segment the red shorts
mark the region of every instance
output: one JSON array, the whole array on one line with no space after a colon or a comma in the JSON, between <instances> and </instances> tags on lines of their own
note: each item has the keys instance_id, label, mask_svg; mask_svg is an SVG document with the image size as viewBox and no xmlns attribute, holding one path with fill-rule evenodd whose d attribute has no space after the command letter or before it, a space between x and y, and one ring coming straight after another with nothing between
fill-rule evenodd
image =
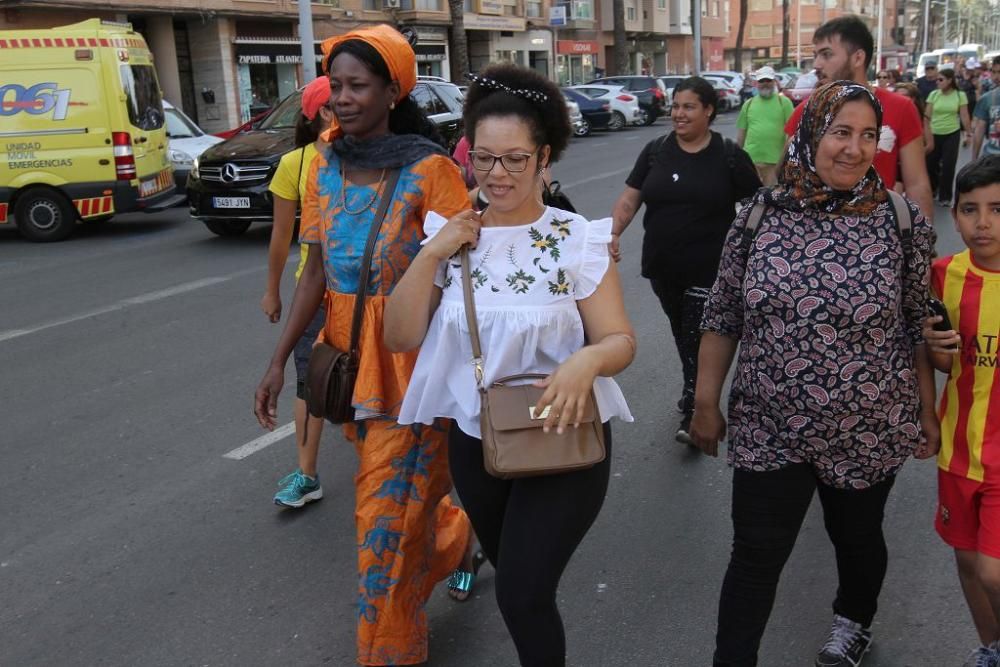
<instances>
[{"instance_id":1,"label":"red shorts","mask_svg":"<svg viewBox=\"0 0 1000 667\"><path fill-rule=\"evenodd\" d=\"M938 469L939 489L939 504L935 522L935 528L944 541L955 549L975 551L1000 560L1000 485L991 481L980 482Z\"/></svg>"}]
</instances>

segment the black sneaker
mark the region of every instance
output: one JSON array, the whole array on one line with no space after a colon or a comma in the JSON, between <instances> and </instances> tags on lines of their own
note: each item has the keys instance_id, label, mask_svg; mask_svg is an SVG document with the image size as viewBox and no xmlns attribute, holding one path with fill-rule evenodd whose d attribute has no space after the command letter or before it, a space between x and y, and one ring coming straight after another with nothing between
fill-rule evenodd
<instances>
[{"instance_id":1,"label":"black sneaker","mask_svg":"<svg viewBox=\"0 0 1000 667\"><path fill-rule=\"evenodd\" d=\"M683 417L679 427L676 433L675 439L679 442L686 444L693 447L695 444L690 434L690 427L692 415L688 414Z\"/></svg>"},{"instance_id":2,"label":"black sneaker","mask_svg":"<svg viewBox=\"0 0 1000 667\"><path fill-rule=\"evenodd\" d=\"M819 653L815 661L815 667L858 667L861 663L864 656L870 648L872 640L872 635L869 629L864 628L857 623L835 613L829 637Z\"/></svg>"}]
</instances>

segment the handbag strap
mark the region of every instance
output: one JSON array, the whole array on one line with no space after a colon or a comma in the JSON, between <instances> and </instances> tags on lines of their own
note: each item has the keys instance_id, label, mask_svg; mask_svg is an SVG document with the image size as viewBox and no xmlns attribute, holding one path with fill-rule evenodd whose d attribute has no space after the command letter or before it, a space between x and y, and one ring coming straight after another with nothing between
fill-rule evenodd
<instances>
[{"instance_id":1,"label":"handbag strap","mask_svg":"<svg viewBox=\"0 0 1000 667\"><path fill-rule=\"evenodd\" d=\"M390 173L381 197L369 232L362 264L354 307L349 348L351 354L357 354L363 313L371 267L373 252L383 222L400 176L400 169L393 169Z\"/></svg>"},{"instance_id":2,"label":"handbag strap","mask_svg":"<svg viewBox=\"0 0 1000 667\"><path fill-rule=\"evenodd\" d=\"M473 361L478 389L482 392L485 391L484 382L484 364L481 347L480 335L473 293L468 245L463 245L460 251L463 290L466 316L470 335L473 354Z\"/></svg>"}]
</instances>

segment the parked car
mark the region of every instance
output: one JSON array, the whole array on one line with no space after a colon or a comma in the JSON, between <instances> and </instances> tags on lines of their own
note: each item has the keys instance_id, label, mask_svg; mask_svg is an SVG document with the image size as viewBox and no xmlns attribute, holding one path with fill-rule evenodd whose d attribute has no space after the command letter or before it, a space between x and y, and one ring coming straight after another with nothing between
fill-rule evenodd
<instances>
[{"instance_id":1,"label":"parked car","mask_svg":"<svg viewBox=\"0 0 1000 667\"><path fill-rule=\"evenodd\" d=\"M719 107L718 111L723 112L731 111L740 107L742 103L740 90L732 87L731 84L721 77L708 76L707 74L702 77L714 86L717 92L719 99Z\"/></svg>"},{"instance_id":2,"label":"parked car","mask_svg":"<svg viewBox=\"0 0 1000 667\"><path fill-rule=\"evenodd\" d=\"M269 115L273 109L269 109L251 117L248 121L232 129L220 132L214 133L214 136L223 140L228 139L240 133L251 129Z\"/></svg>"},{"instance_id":3,"label":"parked car","mask_svg":"<svg viewBox=\"0 0 1000 667\"><path fill-rule=\"evenodd\" d=\"M814 72L810 72L797 77L790 83L789 87L780 91L794 103L792 104L796 106L809 97L816 86L818 79Z\"/></svg>"},{"instance_id":4,"label":"parked car","mask_svg":"<svg viewBox=\"0 0 1000 667\"><path fill-rule=\"evenodd\" d=\"M575 90L563 87L562 91L566 99L577 104L582 115L582 120L579 126L574 128L574 136L583 137L588 136L593 130L608 129L611 119L610 103L599 100L592 99Z\"/></svg>"},{"instance_id":5,"label":"parked car","mask_svg":"<svg viewBox=\"0 0 1000 667\"><path fill-rule=\"evenodd\" d=\"M744 81L744 77L741 73L733 71L717 71L714 70L702 72L701 76L706 77L710 76L723 79L729 86L731 88L738 91L743 87Z\"/></svg>"},{"instance_id":6,"label":"parked car","mask_svg":"<svg viewBox=\"0 0 1000 667\"><path fill-rule=\"evenodd\" d=\"M628 93L620 86L589 84L570 87L591 98L608 102L611 110L611 118L609 129L614 130L622 130L628 125L640 124L646 119L639 106L637 97Z\"/></svg>"},{"instance_id":7,"label":"parked car","mask_svg":"<svg viewBox=\"0 0 1000 667\"><path fill-rule=\"evenodd\" d=\"M658 77L661 84L663 84L665 91L665 104L668 115L671 105L672 107L672 101L674 88L688 76L685 75L666 75Z\"/></svg>"},{"instance_id":8,"label":"parked car","mask_svg":"<svg viewBox=\"0 0 1000 667\"><path fill-rule=\"evenodd\" d=\"M221 143L223 139L206 133L181 111L164 99L165 120L168 143L168 157L173 167L176 185L181 191L185 188L188 176L195 160L206 150L216 144Z\"/></svg>"},{"instance_id":9,"label":"parked car","mask_svg":"<svg viewBox=\"0 0 1000 667\"><path fill-rule=\"evenodd\" d=\"M294 148L294 128L301 111L301 89L285 98L262 120L229 139L211 147L194 161L187 182L187 189L191 215L205 224L210 231L221 236L231 236L243 234L254 221L268 222L272 220L273 201L268 187L282 155ZM461 118L463 98L456 85L443 81L420 78L411 96L437 126L452 151L462 134L463 128Z\"/></svg>"},{"instance_id":10,"label":"parked car","mask_svg":"<svg viewBox=\"0 0 1000 667\"><path fill-rule=\"evenodd\" d=\"M574 101L566 99L566 104L569 117L572 128L575 136L583 127L583 117L578 104Z\"/></svg>"},{"instance_id":11,"label":"parked car","mask_svg":"<svg viewBox=\"0 0 1000 667\"><path fill-rule=\"evenodd\" d=\"M775 75L778 84L781 89L787 88L792 81L796 78L796 74L785 72L776 72Z\"/></svg>"},{"instance_id":12,"label":"parked car","mask_svg":"<svg viewBox=\"0 0 1000 667\"><path fill-rule=\"evenodd\" d=\"M667 114L666 95L666 89L663 83L656 77L650 76L625 75L595 79L586 84L616 85L623 86L628 93L636 95L641 109L645 115L642 125L651 125L658 118Z\"/></svg>"}]
</instances>

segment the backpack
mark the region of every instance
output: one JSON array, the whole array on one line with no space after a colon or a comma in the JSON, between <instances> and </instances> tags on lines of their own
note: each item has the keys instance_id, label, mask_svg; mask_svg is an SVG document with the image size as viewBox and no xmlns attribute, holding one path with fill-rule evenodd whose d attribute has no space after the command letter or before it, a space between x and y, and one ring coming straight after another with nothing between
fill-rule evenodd
<instances>
[{"instance_id":1,"label":"backpack","mask_svg":"<svg viewBox=\"0 0 1000 667\"><path fill-rule=\"evenodd\" d=\"M892 204L891 208L902 246L904 266L909 266L911 262L912 248L912 213L904 197L890 188L888 193ZM742 234L741 243L741 249L745 252L749 252L750 246L756 235L757 230L766 206L763 202L757 202L753 206Z\"/></svg>"}]
</instances>

